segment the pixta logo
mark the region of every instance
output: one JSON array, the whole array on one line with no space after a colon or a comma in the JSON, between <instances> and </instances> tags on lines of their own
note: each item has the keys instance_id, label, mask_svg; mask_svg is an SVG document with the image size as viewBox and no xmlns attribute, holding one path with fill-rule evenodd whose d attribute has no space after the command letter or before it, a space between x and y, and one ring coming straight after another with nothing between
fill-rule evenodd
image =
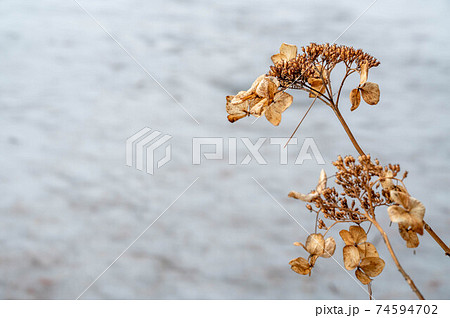
<instances>
[{"instance_id":1,"label":"pixta logo","mask_svg":"<svg viewBox=\"0 0 450 318\"><path fill-rule=\"evenodd\" d=\"M147 173L153 175L155 171L155 164L157 169L161 168L171 160L171 144L167 142L172 138L172 136L161 132L147 127L145 127L127 139L126 144L126 165L132 167L134 163L137 170L144 171L144 165ZM158 160L156 157L156 150L164 146L166 143L165 154Z\"/></svg>"}]
</instances>

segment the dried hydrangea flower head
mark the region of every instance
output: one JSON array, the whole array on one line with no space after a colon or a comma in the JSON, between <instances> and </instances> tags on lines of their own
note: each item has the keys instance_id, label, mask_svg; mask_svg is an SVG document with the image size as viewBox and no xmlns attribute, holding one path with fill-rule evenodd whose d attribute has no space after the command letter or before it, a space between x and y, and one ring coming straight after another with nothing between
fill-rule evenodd
<instances>
[{"instance_id":1,"label":"dried hydrangea flower head","mask_svg":"<svg viewBox=\"0 0 450 318\"><path fill-rule=\"evenodd\" d=\"M294 245L298 246L302 246L309 254L308 260L301 257L299 257L290 261L291 269L299 274L306 275L311 273L311 269L315 266L316 261L319 257L328 258L332 257L335 251L336 243L333 237L329 237L326 239L324 239L323 235L319 233L310 234L307 239L305 245L295 241Z\"/></svg>"},{"instance_id":2,"label":"dried hydrangea flower head","mask_svg":"<svg viewBox=\"0 0 450 318\"><path fill-rule=\"evenodd\" d=\"M230 122L234 122L244 117L251 115L259 117L265 114L268 121L275 125L279 125L281 119L281 115L292 103L293 99L291 95L279 89L279 82L276 77L261 75L254 81L249 90L240 92L236 95L227 96L226 98L227 102L226 109L228 113L228 119Z\"/></svg>"},{"instance_id":3,"label":"dried hydrangea flower head","mask_svg":"<svg viewBox=\"0 0 450 318\"><path fill-rule=\"evenodd\" d=\"M367 238L366 232L360 226L350 226L349 230L343 230L339 233L341 237L346 244L343 249L343 255L344 265L347 270L352 270L357 268L355 275L363 284L367 284L371 282L371 277L376 277L381 273L386 263L381 259L375 247L372 243L366 242Z\"/></svg>"}]
</instances>

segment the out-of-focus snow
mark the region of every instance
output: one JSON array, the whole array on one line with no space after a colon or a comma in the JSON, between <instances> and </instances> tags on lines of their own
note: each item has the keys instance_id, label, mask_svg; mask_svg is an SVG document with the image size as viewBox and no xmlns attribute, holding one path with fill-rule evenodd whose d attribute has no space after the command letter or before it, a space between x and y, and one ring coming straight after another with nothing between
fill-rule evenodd
<instances>
[{"instance_id":1,"label":"out-of-focus snow","mask_svg":"<svg viewBox=\"0 0 450 318\"><path fill-rule=\"evenodd\" d=\"M368 7L371 1L350 2L260 1L79 1L94 16L200 122L199 126L73 1L21 1L5 0L0 2L0 192L0 299L46 298L50 299L75 298L198 176L198 180L82 297L87 298L189 299L193 298L260 299L368 298L364 291L332 259L320 259L310 278L299 276L290 270L288 260L306 254L291 242L305 240L306 232L251 179L256 178L307 230L312 231L314 219L299 202L286 197L289 190L308 191L313 188L322 167L308 160L302 166L276 164L279 153L275 146L263 146L268 165L227 165L226 160L191 165L191 137L248 137L255 141L258 137L289 136L310 103L305 93L294 92L294 104L284 113L281 125L275 128L263 118L252 125L253 119L243 119L232 125L226 119L225 96L247 88L258 75L267 72L271 57L283 42L302 45L314 42L332 42ZM450 175L449 107L450 41L448 35L450 6L445 0L430 4L418 1L378 1L336 42L362 48L382 61L379 67L370 71L369 80L380 84L382 101L374 107L363 104L351 115L345 101L343 112L363 148L384 163L399 163L411 173L406 182L411 193L427 206L426 220L447 240L450 223L447 192ZM449 298L448 261L435 243L425 233L415 254L405 247L394 226L388 230L401 262L427 298ZM145 125L172 135L173 160L151 176L125 165L125 140ZM331 162L339 154L356 154L344 132L329 110L317 103L297 134L300 141L313 136L324 158L328 175L334 174ZM373 284L375 298L414 298L373 229L370 236L386 263L386 269ZM344 92L344 100L358 79L353 78ZM246 155L244 146L239 142L238 161ZM388 228L386 214L380 210L380 221ZM342 264L341 247L337 248L336 259Z\"/></svg>"}]
</instances>

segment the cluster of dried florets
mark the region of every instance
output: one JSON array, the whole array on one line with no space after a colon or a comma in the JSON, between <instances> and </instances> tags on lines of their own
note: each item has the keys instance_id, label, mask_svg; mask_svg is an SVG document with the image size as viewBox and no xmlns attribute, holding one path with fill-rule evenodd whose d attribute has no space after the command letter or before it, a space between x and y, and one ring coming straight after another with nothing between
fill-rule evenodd
<instances>
[{"instance_id":1,"label":"cluster of dried florets","mask_svg":"<svg viewBox=\"0 0 450 318\"><path fill-rule=\"evenodd\" d=\"M364 52L360 49L354 49L353 47L336 45L311 43L311 44L302 48L303 53L298 55L291 59L284 59L279 57L279 53L271 57L274 65L270 67L269 75L276 77L279 79L283 87L287 87L294 88L298 86L301 87L306 84L310 78L314 77L320 65L328 74L339 63L343 62L348 67L352 67L353 63L355 68L358 72L365 68L369 69L380 64L374 57Z\"/></svg>"},{"instance_id":2,"label":"cluster of dried florets","mask_svg":"<svg viewBox=\"0 0 450 318\"><path fill-rule=\"evenodd\" d=\"M414 248L419 245L418 234L423 234L425 208L422 203L409 195L403 182L407 175L406 171L401 179L397 178L400 171L400 165L390 165L383 167L376 158L373 162L370 155L359 156L358 160L351 156L339 157L333 164L336 168L335 182L340 188L339 192L335 187L327 187L327 177L325 171L321 171L318 184L314 190L307 194L291 191L288 196L304 201L308 210L317 213L317 228L327 230L339 223L350 222L357 224L350 227L349 231L343 230L340 234L346 245L343 250L345 267L349 270L357 269L354 275L364 284L368 284L372 278L380 274L384 267L384 263L373 244L366 242L367 234L361 227L361 223L367 221L372 222L376 221L375 208L386 205L391 222L398 222L400 235L406 242L408 248ZM305 248L310 254L306 265L305 260L298 258L290 262L291 268L299 274L308 274L315 263L317 253L312 252L313 241L321 243L323 239L322 234L314 234L308 238ZM328 228L323 219L319 219L319 215L335 222ZM299 243L293 243L297 245L303 245Z\"/></svg>"},{"instance_id":3,"label":"cluster of dried florets","mask_svg":"<svg viewBox=\"0 0 450 318\"><path fill-rule=\"evenodd\" d=\"M350 93L350 100L352 105L351 110L355 110L359 105L362 97L367 104L374 105L378 103L380 95L379 86L374 83L367 82L368 72L371 67L375 67L380 64L375 58L359 49L355 49L351 47L326 44L319 44L312 43L308 46L302 48L303 53L299 54L296 46L283 43L280 48L280 52L271 57L274 65L270 67L269 73L261 75L254 81L249 90L240 92L226 97L226 109L228 113L228 121L233 122L250 115L259 117L265 114L266 118L274 125L279 125L282 113L292 104L293 97L284 91L289 88L306 90L311 98L318 98L334 108L330 76L331 72L337 64L343 62L346 66L346 74L343 81L353 72L359 72L361 77L359 86Z\"/></svg>"}]
</instances>

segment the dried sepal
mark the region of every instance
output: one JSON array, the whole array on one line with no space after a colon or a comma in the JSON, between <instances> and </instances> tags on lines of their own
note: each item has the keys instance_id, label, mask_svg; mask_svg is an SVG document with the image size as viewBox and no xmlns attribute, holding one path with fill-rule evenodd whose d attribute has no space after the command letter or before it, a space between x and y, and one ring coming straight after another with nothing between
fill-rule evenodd
<instances>
[{"instance_id":1,"label":"dried sepal","mask_svg":"<svg viewBox=\"0 0 450 318\"><path fill-rule=\"evenodd\" d=\"M343 240L346 245L354 245L355 243L355 242L350 232L346 230L341 230L339 233L339 234Z\"/></svg>"},{"instance_id":2,"label":"dried sepal","mask_svg":"<svg viewBox=\"0 0 450 318\"><path fill-rule=\"evenodd\" d=\"M353 241L357 244L359 244L367 241L367 235L363 228L359 226L350 226L349 231L353 238Z\"/></svg>"},{"instance_id":3,"label":"dried sepal","mask_svg":"<svg viewBox=\"0 0 450 318\"><path fill-rule=\"evenodd\" d=\"M367 81L368 75L369 64L365 61L366 62L361 63L360 68L361 69L360 74L360 86L364 85Z\"/></svg>"},{"instance_id":4,"label":"dried sepal","mask_svg":"<svg viewBox=\"0 0 450 318\"><path fill-rule=\"evenodd\" d=\"M291 191L288 195L288 196L293 198L298 199L305 202L311 202L320 195L316 192L314 192L307 194L303 194L295 191Z\"/></svg>"},{"instance_id":5,"label":"dried sepal","mask_svg":"<svg viewBox=\"0 0 450 318\"><path fill-rule=\"evenodd\" d=\"M351 90L350 97L351 105L352 105L350 110L352 111L356 110L359 106L361 101L361 96L360 92L358 88Z\"/></svg>"},{"instance_id":6,"label":"dried sepal","mask_svg":"<svg viewBox=\"0 0 450 318\"><path fill-rule=\"evenodd\" d=\"M423 219L425 212L425 206L418 200L412 197L409 197L408 204L409 209L406 209L401 206L396 206L396 205L388 207L388 213L390 218L392 222L397 223L402 223L404 226L409 227L415 232L421 235L423 234L423 228L424 226Z\"/></svg>"},{"instance_id":7,"label":"dried sepal","mask_svg":"<svg viewBox=\"0 0 450 318\"><path fill-rule=\"evenodd\" d=\"M321 256L324 252L325 248L325 241L322 234L318 233L320 234L313 234L309 235L306 242L305 249L309 254Z\"/></svg>"},{"instance_id":8,"label":"dried sepal","mask_svg":"<svg viewBox=\"0 0 450 318\"><path fill-rule=\"evenodd\" d=\"M382 175L380 178L380 182L382 186L382 187L385 191L389 191L394 188L393 178L394 176L392 171L390 170L386 171L383 171Z\"/></svg>"},{"instance_id":9,"label":"dried sepal","mask_svg":"<svg viewBox=\"0 0 450 318\"><path fill-rule=\"evenodd\" d=\"M409 207L409 195L406 193L399 191L391 190L390 193L390 198L396 203L403 206L406 209L410 208Z\"/></svg>"},{"instance_id":10,"label":"dried sepal","mask_svg":"<svg viewBox=\"0 0 450 318\"><path fill-rule=\"evenodd\" d=\"M271 57L273 63L276 64L283 61L288 61L295 58L297 55L297 46L284 43L283 43L280 48L280 53L276 54Z\"/></svg>"},{"instance_id":11,"label":"dried sepal","mask_svg":"<svg viewBox=\"0 0 450 318\"><path fill-rule=\"evenodd\" d=\"M358 265L360 261L360 258L358 248L352 245L346 245L343 249L343 253L344 265L347 270L351 270L355 269Z\"/></svg>"},{"instance_id":12,"label":"dried sepal","mask_svg":"<svg viewBox=\"0 0 450 318\"><path fill-rule=\"evenodd\" d=\"M278 126L281 120L281 114L291 105L293 101L293 97L289 94L283 91L278 91L274 96L273 102L268 106L265 115L268 121L273 124L273 125Z\"/></svg>"},{"instance_id":13,"label":"dried sepal","mask_svg":"<svg viewBox=\"0 0 450 318\"><path fill-rule=\"evenodd\" d=\"M361 262L359 267L369 276L371 277L375 277L379 275L383 270L385 265L385 263L381 258L377 257L365 257Z\"/></svg>"},{"instance_id":14,"label":"dried sepal","mask_svg":"<svg viewBox=\"0 0 450 318\"><path fill-rule=\"evenodd\" d=\"M360 88L362 97L367 104L371 105L375 105L379 102L380 96L380 92L378 84L369 82L364 83Z\"/></svg>"},{"instance_id":15,"label":"dried sepal","mask_svg":"<svg viewBox=\"0 0 450 318\"><path fill-rule=\"evenodd\" d=\"M297 273L302 275L306 275L310 274L311 270L311 267L308 261L305 259L301 257L300 257L290 261L289 264L291 265L291 269Z\"/></svg>"},{"instance_id":16,"label":"dried sepal","mask_svg":"<svg viewBox=\"0 0 450 318\"><path fill-rule=\"evenodd\" d=\"M377 251L375 246L371 243L369 242L365 242L363 243L358 245L357 247L359 251L361 259L369 257L379 257L379 255Z\"/></svg>"},{"instance_id":17,"label":"dried sepal","mask_svg":"<svg viewBox=\"0 0 450 318\"><path fill-rule=\"evenodd\" d=\"M280 53L286 56L287 60L290 60L296 57L297 55L297 46L284 43L283 42L280 48Z\"/></svg>"},{"instance_id":18,"label":"dried sepal","mask_svg":"<svg viewBox=\"0 0 450 318\"><path fill-rule=\"evenodd\" d=\"M324 169L322 169L320 173L318 184L316 188L316 191L320 194L323 192L327 185L327 175Z\"/></svg>"},{"instance_id":19,"label":"dried sepal","mask_svg":"<svg viewBox=\"0 0 450 318\"><path fill-rule=\"evenodd\" d=\"M325 247L324 252L321 256L325 258L329 258L334 254L336 247L336 243L333 237L328 237L325 241Z\"/></svg>"},{"instance_id":20,"label":"dried sepal","mask_svg":"<svg viewBox=\"0 0 450 318\"><path fill-rule=\"evenodd\" d=\"M308 81L309 85L310 83L311 89L309 95L310 98L314 98L320 94L318 93L319 91L322 95L326 90L325 84L323 83L322 79L318 78L309 78Z\"/></svg>"},{"instance_id":21,"label":"dried sepal","mask_svg":"<svg viewBox=\"0 0 450 318\"><path fill-rule=\"evenodd\" d=\"M249 111L248 110L249 106L247 101L242 101L239 103L232 103L239 94L245 93L246 92L241 92L235 96L231 95L226 97L226 110L229 115L227 117L230 122L234 122L248 115Z\"/></svg>"},{"instance_id":22,"label":"dried sepal","mask_svg":"<svg viewBox=\"0 0 450 318\"><path fill-rule=\"evenodd\" d=\"M402 238L406 241L408 249L409 248L415 248L419 246L419 239L417 233L409 229L404 225L400 223L399 226L399 232Z\"/></svg>"},{"instance_id":23,"label":"dried sepal","mask_svg":"<svg viewBox=\"0 0 450 318\"><path fill-rule=\"evenodd\" d=\"M358 268L355 272L356 277L361 283L365 285L369 284L372 280L371 278L360 269Z\"/></svg>"},{"instance_id":24,"label":"dried sepal","mask_svg":"<svg viewBox=\"0 0 450 318\"><path fill-rule=\"evenodd\" d=\"M255 91L256 95L262 98L266 98L270 101L272 101L276 92L278 88L279 84L278 80L274 77L270 76L265 76L260 82L257 86Z\"/></svg>"}]
</instances>

